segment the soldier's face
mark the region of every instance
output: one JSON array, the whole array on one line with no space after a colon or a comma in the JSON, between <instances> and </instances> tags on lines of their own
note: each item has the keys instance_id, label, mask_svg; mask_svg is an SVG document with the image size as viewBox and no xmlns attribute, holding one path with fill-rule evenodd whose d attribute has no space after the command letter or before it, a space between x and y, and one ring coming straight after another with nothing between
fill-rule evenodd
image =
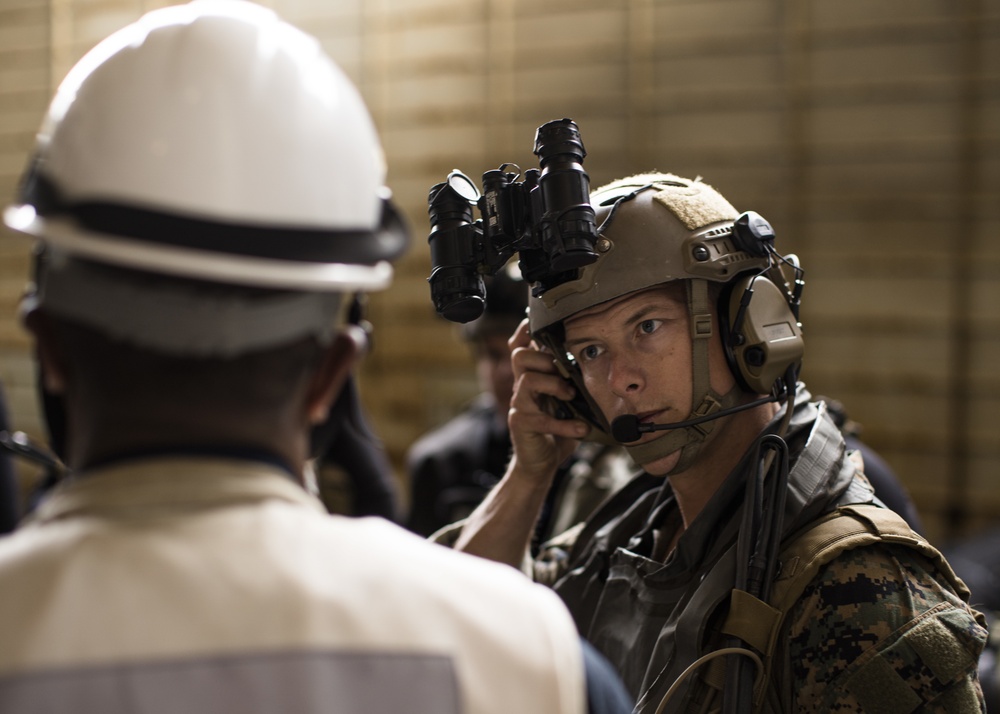
<instances>
[{"instance_id":1,"label":"soldier's face","mask_svg":"<svg viewBox=\"0 0 1000 714\"><path fill-rule=\"evenodd\" d=\"M615 299L578 313L566 321L566 347L582 370L584 384L609 423L622 414L636 414L641 423L669 423L687 419L692 409L692 347L687 306L682 286L668 284ZM710 378L713 389L724 394L732 388L734 381L716 337L710 350ZM678 451L643 466L651 475L665 474L675 466L681 455ZM647 441L660 435L657 431L643 434L642 441Z\"/></svg>"}]
</instances>

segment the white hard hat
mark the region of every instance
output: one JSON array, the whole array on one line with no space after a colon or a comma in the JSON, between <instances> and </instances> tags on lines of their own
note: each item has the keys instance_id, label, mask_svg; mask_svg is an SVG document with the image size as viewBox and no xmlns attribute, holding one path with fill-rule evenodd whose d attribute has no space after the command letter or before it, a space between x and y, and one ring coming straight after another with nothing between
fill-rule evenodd
<instances>
[{"instance_id":1,"label":"white hard hat","mask_svg":"<svg viewBox=\"0 0 1000 714\"><path fill-rule=\"evenodd\" d=\"M156 10L101 42L72 69L58 89L38 136L36 155L23 182L19 201L4 212L5 223L71 256L125 267L198 279L280 289L337 292L386 288L392 277L389 261L406 249L407 233L384 188L385 162L373 123L357 90L312 37L281 21L272 11L241 0L195 0L189 4Z\"/></svg>"}]
</instances>

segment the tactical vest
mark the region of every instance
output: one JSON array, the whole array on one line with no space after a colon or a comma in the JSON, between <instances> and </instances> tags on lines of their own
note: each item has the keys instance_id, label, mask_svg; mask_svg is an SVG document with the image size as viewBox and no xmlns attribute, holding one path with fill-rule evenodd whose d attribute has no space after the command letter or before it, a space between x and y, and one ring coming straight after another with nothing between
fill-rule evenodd
<instances>
[{"instance_id":1,"label":"tactical vest","mask_svg":"<svg viewBox=\"0 0 1000 714\"><path fill-rule=\"evenodd\" d=\"M779 554L780 570L767 603L741 590L732 590L728 611L721 629L723 635L737 638L750 647L756 666L752 712L793 712L791 675L782 668L787 637L786 620L806 588L824 565L850 549L881 543L904 546L916 550L933 562L952 589L966 602L971 594L938 550L916 533L893 511L871 504L855 504L838 508L790 539ZM701 711L719 712L722 700L721 693L726 683L726 663L731 657L714 656L710 652L701 664L698 679L686 696L686 701L710 701ZM910 691L905 682L884 681L886 671L882 668L877 674L880 686L866 688L864 695L875 710L889 714L904 714L913 710L913 702L895 697L903 687ZM927 667L935 673L956 666L939 650L928 648L919 653ZM864 682L867 667L873 676L881 660L875 658L864 665L858 674L859 683ZM944 627L932 620L925 625ZM655 711L664 710L662 700Z\"/></svg>"}]
</instances>

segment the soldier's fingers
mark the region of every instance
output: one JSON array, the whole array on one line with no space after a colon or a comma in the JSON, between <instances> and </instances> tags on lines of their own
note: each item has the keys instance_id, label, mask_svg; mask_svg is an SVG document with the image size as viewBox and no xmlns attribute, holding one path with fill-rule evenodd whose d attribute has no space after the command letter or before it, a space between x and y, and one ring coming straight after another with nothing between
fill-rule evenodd
<instances>
[{"instance_id":1,"label":"soldier's fingers","mask_svg":"<svg viewBox=\"0 0 1000 714\"><path fill-rule=\"evenodd\" d=\"M580 439L588 434L589 428L586 423L581 420L571 419L559 419L543 411L534 409L524 410L512 407L508 414L508 422L513 435L532 434L541 434L572 439Z\"/></svg>"},{"instance_id":2,"label":"soldier's fingers","mask_svg":"<svg viewBox=\"0 0 1000 714\"><path fill-rule=\"evenodd\" d=\"M528 370L517 375L514 392L511 402L512 406L518 406L522 409L530 409L533 404L538 411L543 411L542 402L542 397L547 396L562 400L572 399L576 392L572 384L557 374L547 373L535 370Z\"/></svg>"},{"instance_id":3,"label":"soldier's fingers","mask_svg":"<svg viewBox=\"0 0 1000 714\"><path fill-rule=\"evenodd\" d=\"M513 372L517 376L529 371L550 374L558 374L558 371L550 354L538 350L532 346L515 348L511 355Z\"/></svg>"},{"instance_id":4,"label":"soldier's fingers","mask_svg":"<svg viewBox=\"0 0 1000 714\"><path fill-rule=\"evenodd\" d=\"M514 332L508 340L508 347L513 352L516 348L525 347L529 345L531 341L529 323L528 319L524 318L520 323Z\"/></svg>"}]
</instances>

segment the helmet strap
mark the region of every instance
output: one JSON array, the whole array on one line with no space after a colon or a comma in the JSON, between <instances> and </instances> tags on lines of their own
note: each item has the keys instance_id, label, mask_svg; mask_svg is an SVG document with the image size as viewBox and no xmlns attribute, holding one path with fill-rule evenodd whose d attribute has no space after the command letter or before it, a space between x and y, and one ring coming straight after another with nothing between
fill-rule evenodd
<instances>
[{"instance_id":1,"label":"helmet strap","mask_svg":"<svg viewBox=\"0 0 1000 714\"><path fill-rule=\"evenodd\" d=\"M711 313L709 305L707 280L691 279L687 281L688 306L692 343L692 367L693 373L692 416L697 416L696 412L700 404L704 404L705 400L711 392L709 366L709 342L713 334Z\"/></svg>"},{"instance_id":2,"label":"helmet strap","mask_svg":"<svg viewBox=\"0 0 1000 714\"><path fill-rule=\"evenodd\" d=\"M687 299L692 342L692 411L685 420L712 414L737 405L741 396L741 390L736 386L723 396L713 391L710 384L709 345L713 333L707 281L702 279L689 279L687 283ZM631 458L638 464L649 463L679 450L682 456L669 473L683 472L692 464L706 438L715 428L717 421L709 421L696 425L668 431L664 435L638 445L625 447Z\"/></svg>"}]
</instances>

